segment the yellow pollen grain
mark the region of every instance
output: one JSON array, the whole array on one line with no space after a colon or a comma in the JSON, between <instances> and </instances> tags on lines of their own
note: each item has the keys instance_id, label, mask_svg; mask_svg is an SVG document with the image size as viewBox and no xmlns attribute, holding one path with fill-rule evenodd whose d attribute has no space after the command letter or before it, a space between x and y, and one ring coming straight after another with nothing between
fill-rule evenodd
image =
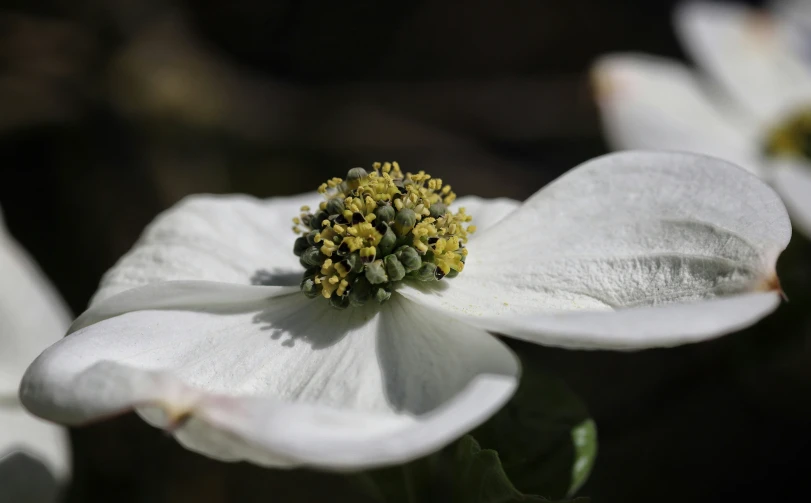
<instances>
[{"instance_id":1,"label":"yellow pollen grain","mask_svg":"<svg viewBox=\"0 0 811 503\"><path fill-rule=\"evenodd\" d=\"M335 292L338 296L343 296L347 289L349 285L348 281L344 279L339 284Z\"/></svg>"},{"instance_id":2,"label":"yellow pollen grain","mask_svg":"<svg viewBox=\"0 0 811 503\"><path fill-rule=\"evenodd\" d=\"M337 286L331 283L327 282L323 282L322 285L322 296L327 299L329 299L335 291L337 288Z\"/></svg>"},{"instance_id":3,"label":"yellow pollen grain","mask_svg":"<svg viewBox=\"0 0 811 503\"><path fill-rule=\"evenodd\" d=\"M360 249L364 246L364 242L362 238L349 236L344 238L343 242L341 243L346 244L350 252L356 251Z\"/></svg>"},{"instance_id":4,"label":"yellow pollen grain","mask_svg":"<svg viewBox=\"0 0 811 503\"><path fill-rule=\"evenodd\" d=\"M341 262L334 264L334 268L338 273L341 278L345 278L349 273L349 271Z\"/></svg>"},{"instance_id":5,"label":"yellow pollen grain","mask_svg":"<svg viewBox=\"0 0 811 503\"><path fill-rule=\"evenodd\" d=\"M321 248L320 249L321 253L328 257L332 256L337 247L333 242L328 240L324 240Z\"/></svg>"},{"instance_id":6,"label":"yellow pollen grain","mask_svg":"<svg viewBox=\"0 0 811 503\"><path fill-rule=\"evenodd\" d=\"M360 254L361 258L367 259L368 258L374 259L376 255L376 249L373 247L367 247L360 250Z\"/></svg>"}]
</instances>

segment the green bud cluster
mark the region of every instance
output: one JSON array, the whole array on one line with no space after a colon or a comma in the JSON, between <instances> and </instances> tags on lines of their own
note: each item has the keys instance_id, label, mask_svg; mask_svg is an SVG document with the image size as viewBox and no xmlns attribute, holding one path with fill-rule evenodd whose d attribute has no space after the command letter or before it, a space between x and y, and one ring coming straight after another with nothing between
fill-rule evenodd
<instances>
[{"instance_id":1,"label":"green bud cluster","mask_svg":"<svg viewBox=\"0 0 811 503\"><path fill-rule=\"evenodd\" d=\"M450 187L422 172L403 175L396 163L375 164L371 174L362 168L352 168L344 180L333 178L318 189L327 198L315 210L303 206L301 216L293 219L298 235L292 248L305 270L301 285L302 292L310 298L325 297L335 308L358 307L372 300L382 303L389 299L396 283L408 279L428 282L455 277L463 268L467 253L464 243L476 227L464 224L471 220L462 210L454 214L447 209L456 197Z\"/></svg>"}]
</instances>

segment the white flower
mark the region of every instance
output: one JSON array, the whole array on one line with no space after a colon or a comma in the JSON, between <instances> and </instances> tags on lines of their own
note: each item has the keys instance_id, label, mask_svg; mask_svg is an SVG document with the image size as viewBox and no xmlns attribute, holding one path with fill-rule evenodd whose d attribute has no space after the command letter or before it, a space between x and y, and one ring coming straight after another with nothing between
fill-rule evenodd
<instances>
[{"instance_id":1,"label":"white flower","mask_svg":"<svg viewBox=\"0 0 811 503\"><path fill-rule=\"evenodd\" d=\"M795 25L801 30L811 30L811 1L807 0L775 0L768 2L770 6L776 14L782 17L787 21Z\"/></svg>"},{"instance_id":2,"label":"white flower","mask_svg":"<svg viewBox=\"0 0 811 503\"><path fill-rule=\"evenodd\" d=\"M677 8L674 18L677 33L685 47L706 75L694 72L678 62L642 54L614 54L603 57L595 65L593 73L607 138L614 148L643 148L691 151L717 156L739 164L772 184L784 199L798 229L811 237L811 49L809 32L802 32L803 23L792 23L782 16L771 17L765 12L735 4L687 3ZM797 0L792 11L790 2L782 5L785 11L797 12L796 18L800 20L802 0ZM805 20L811 10L805 6Z\"/></svg>"},{"instance_id":3,"label":"white flower","mask_svg":"<svg viewBox=\"0 0 811 503\"><path fill-rule=\"evenodd\" d=\"M246 196L196 196L185 199L149 226L138 243L105 277L89 309L73 323L71 334L44 352L29 368L20 390L24 404L35 414L62 423L79 424L133 409L152 425L169 430L188 448L222 460L245 460L278 467L305 465L337 470L358 469L408 461L442 447L494 414L514 392L520 372L518 359L491 331L542 344L573 348L631 349L670 346L704 340L748 326L776 308L781 299L774 264L790 238L790 225L781 200L756 177L724 161L690 154L630 152L605 156L583 164L522 203L506 199L463 198L455 204L465 206L479 228L469 239L466 266L459 276L429 283L401 282L387 302L336 311L324 298L309 299L298 290L303 270L293 252L289 220L304 205L318 206L319 194L259 200ZM258 276L273 286L251 285Z\"/></svg>"},{"instance_id":4,"label":"white flower","mask_svg":"<svg viewBox=\"0 0 811 503\"><path fill-rule=\"evenodd\" d=\"M0 211L0 488L6 495L16 480L5 480L2 475L7 469L10 477L12 470L3 464L18 462L17 454L23 454L43 464L58 482L67 479L70 471L67 433L64 429L35 417L24 410L18 398L18 387L26 368L40 352L61 338L70 323L70 317L63 302L36 265L6 231Z\"/></svg>"}]
</instances>

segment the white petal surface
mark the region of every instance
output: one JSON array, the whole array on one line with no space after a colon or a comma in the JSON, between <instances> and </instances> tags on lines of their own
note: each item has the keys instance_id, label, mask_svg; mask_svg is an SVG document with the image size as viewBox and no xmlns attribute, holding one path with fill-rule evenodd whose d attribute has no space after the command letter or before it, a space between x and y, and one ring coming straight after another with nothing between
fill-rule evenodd
<instances>
[{"instance_id":1,"label":"white petal surface","mask_svg":"<svg viewBox=\"0 0 811 503\"><path fill-rule=\"evenodd\" d=\"M765 13L739 4L693 2L682 5L676 12L675 24L682 42L698 63L725 87L735 99L768 124L779 119L796 107L811 104L811 69L798 51L795 30Z\"/></svg>"},{"instance_id":2,"label":"white petal surface","mask_svg":"<svg viewBox=\"0 0 811 503\"><path fill-rule=\"evenodd\" d=\"M46 347L61 338L70 322L68 311L62 300L37 266L19 245L6 233L0 215L0 274L3 278L0 282L0 375L19 380L28 364ZM9 389L6 385L0 385L0 393ZM14 383L13 390L18 387Z\"/></svg>"},{"instance_id":3,"label":"white petal surface","mask_svg":"<svg viewBox=\"0 0 811 503\"><path fill-rule=\"evenodd\" d=\"M479 233L496 224L520 206L520 202L509 198L495 198L489 199L476 196L464 196L458 198L450 208L456 212L459 208L465 207L466 213L473 217L471 224L475 225Z\"/></svg>"},{"instance_id":4,"label":"white petal surface","mask_svg":"<svg viewBox=\"0 0 811 503\"><path fill-rule=\"evenodd\" d=\"M546 345L577 349L599 349L630 350L653 347L668 347L705 340L750 326L775 309L781 300L779 294L774 292L759 292L697 302L678 303L652 307L639 307L606 312L570 312L554 314L508 317L489 316L480 318L477 323L485 328L517 338Z\"/></svg>"},{"instance_id":5,"label":"white petal surface","mask_svg":"<svg viewBox=\"0 0 811 503\"><path fill-rule=\"evenodd\" d=\"M300 292L299 286L268 286L256 285L249 287L237 284L202 281L169 281L150 284L128 290L103 301L99 301L77 318L70 327L70 333L115 316L142 309L145 305L152 309L180 309L198 306L204 306L217 309L226 309L246 303L265 301L271 298Z\"/></svg>"},{"instance_id":6,"label":"white petal surface","mask_svg":"<svg viewBox=\"0 0 811 503\"><path fill-rule=\"evenodd\" d=\"M20 394L27 408L40 416L74 425L134 408L152 424L172 430L178 440L189 448L222 460L245 460L275 466L307 465L333 469L353 469L406 461L432 451L452 441L494 413L512 395L519 371L517 359L497 339L450 317L432 314L395 295L383 308L335 310L320 299L311 300L297 294L235 304L211 301L216 284L200 281L201 298L207 298L207 307L167 307L159 288L176 291L171 282L144 287L152 294L139 296L136 290L127 291L129 309L141 309L116 316L105 304L118 302L115 297L95 304L88 318L97 322L76 331L43 353L26 374ZM222 299L234 298L234 285L227 285ZM243 286L246 291L263 287Z\"/></svg>"},{"instance_id":7,"label":"white petal surface","mask_svg":"<svg viewBox=\"0 0 811 503\"><path fill-rule=\"evenodd\" d=\"M791 215L795 227L807 237L811 238L811 164L799 160L795 161L785 160L787 161L774 161L770 171L772 175L772 183L783 199Z\"/></svg>"},{"instance_id":8,"label":"white petal surface","mask_svg":"<svg viewBox=\"0 0 811 503\"><path fill-rule=\"evenodd\" d=\"M615 311L645 307L653 310L633 319L624 334L612 329L599 339L600 347L636 347L665 346L698 337L697 326L707 338L750 323L774 307L777 292L740 304L724 304L715 323L672 324L661 306L777 289L774 264L788 242L791 230L784 206L775 193L759 179L724 161L699 155L655 152L624 152L604 156L580 165L530 198L507 220L479 236L469 255L463 274L444 283L402 286L397 292L426 305L436 306L489 329L512 335L519 323L540 342L575 347L592 346L606 321L594 322L593 314L562 337L555 324L535 317L567 311ZM660 317L664 325L654 332L649 322ZM700 308L685 306L683 313L706 313Z\"/></svg>"},{"instance_id":9,"label":"white petal surface","mask_svg":"<svg viewBox=\"0 0 811 503\"><path fill-rule=\"evenodd\" d=\"M0 212L0 459L15 451L22 451L46 464L56 478L65 479L69 474L69 455L66 432L61 428L41 421L25 412L16 399L20 380L28 364L45 348L63 336L70 319L67 309L55 290L29 256L6 232Z\"/></svg>"},{"instance_id":10,"label":"white petal surface","mask_svg":"<svg viewBox=\"0 0 811 503\"><path fill-rule=\"evenodd\" d=\"M104 277L93 301L104 299L133 287L157 281L180 280L204 280L246 284L254 282L278 284L299 284L302 268L292 251L295 235L292 231L292 218L298 216L302 205L316 206L321 200L321 196L315 192L293 196L263 200L243 195L216 196L212 195L190 196L160 215L147 228L137 243Z\"/></svg>"},{"instance_id":11,"label":"white petal surface","mask_svg":"<svg viewBox=\"0 0 811 503\"><path fill-rule=\"evenodd\" d=\"M746 121L709 94L710 90L700 82L693 72L680 63L662 58L638 54L614 54L600 58L592 69L597 99L606 135L613 149L628 149L682 150L710 155L730 160L759 175L759 124Z\"/></svg>"}]
</instances>

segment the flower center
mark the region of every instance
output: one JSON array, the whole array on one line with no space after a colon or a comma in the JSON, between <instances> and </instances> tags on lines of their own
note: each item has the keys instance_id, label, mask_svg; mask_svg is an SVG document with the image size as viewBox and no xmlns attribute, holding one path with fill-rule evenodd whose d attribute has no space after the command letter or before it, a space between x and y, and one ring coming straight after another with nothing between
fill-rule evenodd
<instances>
[{"instance_id":1,"label":"flower center","mask_svg":"<svg viewBox=\"0 0 811 503\"><path fill-rule=\"evenodd\" d=\"M807 160L811 160L811 108L807 108L790 116L773 129L768 136L765 147L765 153L772 157L786 157L803 158Z\"/></svg>"},{"instance_id":2,"label":"flower center","mask_svg":"<svg viewBox=\"0 0 811 503\"><path fill-rule=\"evenodd\" d=\"M450 186L424 172L403 174L398 163L374 163L371 174L362 168L350 169L345 180L334 178L321 185L318 190L326 199L313 211L308 207L302 207L300 216L293 219L295 232L301 235L295 241L294 252L306 270L300 288L309 297L323 296L336 308L363 305L372 298L381 304L388 300L396 283L403 280L434 281L454 277L463 270L468 251L465 247L468 234L475 231L475 226L467 225L471 218L462 207L455 213L448 209L456 197Z\"/></svg>"}]
</instances>

